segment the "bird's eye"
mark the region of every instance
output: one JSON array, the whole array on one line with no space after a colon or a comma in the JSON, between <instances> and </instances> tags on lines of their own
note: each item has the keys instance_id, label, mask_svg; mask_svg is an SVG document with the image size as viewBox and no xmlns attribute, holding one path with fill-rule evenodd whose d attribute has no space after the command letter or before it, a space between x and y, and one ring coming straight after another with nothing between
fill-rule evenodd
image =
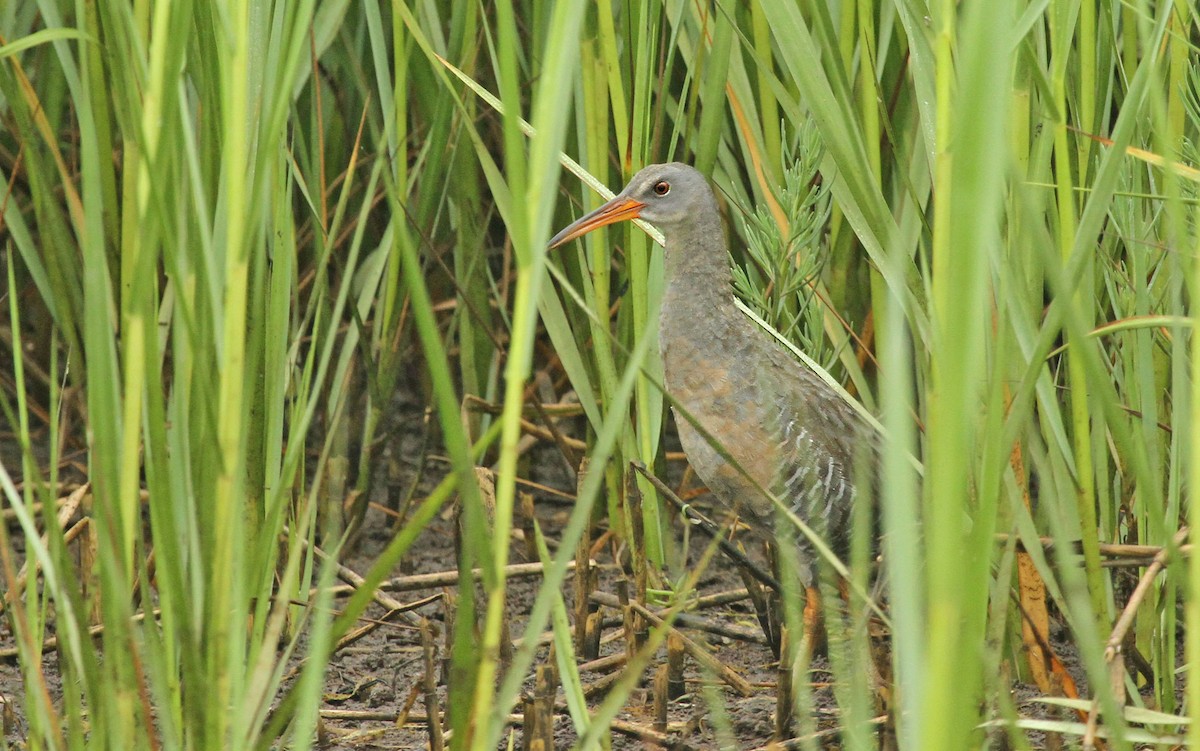
<instances>
[{"instance_id":1,"label":"bird's eye","mask_svg":"<svg viewBox=\"0 0 1200 751\"><path fill-rule=\"evenodd\" d=\"M671 187L669 182L665 181L659 181L653 185L652 191L659 197L666 196L670 191Z\"/></svg>"}]
</instances>

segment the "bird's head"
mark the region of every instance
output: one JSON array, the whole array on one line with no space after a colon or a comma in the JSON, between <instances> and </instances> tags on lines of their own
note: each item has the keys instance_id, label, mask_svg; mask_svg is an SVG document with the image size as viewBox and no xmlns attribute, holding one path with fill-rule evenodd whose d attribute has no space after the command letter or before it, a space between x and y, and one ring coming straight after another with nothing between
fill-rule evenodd
<instances>
[{"instance_id":1,"label":"bird's head","mask_svg":"<svg viewBox=\"0 0 1200 751\"><path fill-rule=\"evenodd\" d=\"M550 247L555 248L600 227L620 221L640 218L656 226L665 233L669 233L672 228L694 220L698 212L715 209L710 186L702 174L686 164L673 162L647 166L638 172L624 189L611 200L563 229L550 242Z\"/></svg>"}]
</instances>

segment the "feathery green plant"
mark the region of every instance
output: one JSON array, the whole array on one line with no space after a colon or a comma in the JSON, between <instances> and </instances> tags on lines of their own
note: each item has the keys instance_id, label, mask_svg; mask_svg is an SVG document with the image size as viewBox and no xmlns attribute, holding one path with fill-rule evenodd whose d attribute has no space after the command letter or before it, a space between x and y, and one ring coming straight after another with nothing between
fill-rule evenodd
<instances>
[{"instance_id":1,"label":"feathery green plant","mask_svg":"<svg viewBox=\"0 0 1200 751\"><path fill-rule=\"evenodd\" d=\"M830 213L830 198L818 172L822 154L819 135L809 122L791 139L785 139L780 170L783 176L777 200L788 222L782 227L764 206L755 207L742 217L743 235L746 241L747 266L733 262L734 288L738 295L768 323L786 338L794 342L815 360L827 368L832 365L832 354L824 332L824 307L817 298L821 272L827 260L828 251L823 242Z\"/></svg>"}]
</instances>

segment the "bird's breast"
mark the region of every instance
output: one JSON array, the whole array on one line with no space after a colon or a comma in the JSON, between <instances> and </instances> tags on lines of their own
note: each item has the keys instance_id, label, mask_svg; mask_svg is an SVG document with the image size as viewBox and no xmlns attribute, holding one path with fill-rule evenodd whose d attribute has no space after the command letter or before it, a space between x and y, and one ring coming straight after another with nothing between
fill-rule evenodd
<instances>
[{"instance_id":1,"label":"bird's breast","mask_svg":"<svg viewBox=\"0 0 1200 751\"><path fill-rule=\"evenodd\" d=\"M778 440L773 438L774 416L770 414L772 401L754 371L753 340L694 320L689 327L681 319L664 316L660 347L663 356L665 383L668 393L677 405L675 413L681 443L693 469L715 495L727 504L737 503L754 517L769 519L771 504L760 488L771 489L778 467Z\"/></svg>"}]
</instances>

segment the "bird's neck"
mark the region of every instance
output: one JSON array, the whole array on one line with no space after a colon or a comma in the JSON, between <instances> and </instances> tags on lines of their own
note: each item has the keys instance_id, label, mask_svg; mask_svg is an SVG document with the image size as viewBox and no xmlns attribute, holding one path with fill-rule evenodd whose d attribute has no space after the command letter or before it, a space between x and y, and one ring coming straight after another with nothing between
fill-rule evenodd
<instances>
[{"instance_id":1,"label":"bird's neck","mask_svg":"<svg viewBox=\"0 0 1200 751\"><path fill-rule=\"evenodd\" d=\"M684 320L695 315L694 323L701 324L719 311L733 305L732 275L724 232L719 213L714 203L711 211L698 212L693 221L673 228L666 238L665 257L665 272L664 315Z\"/></svg>"}]
</instances>

